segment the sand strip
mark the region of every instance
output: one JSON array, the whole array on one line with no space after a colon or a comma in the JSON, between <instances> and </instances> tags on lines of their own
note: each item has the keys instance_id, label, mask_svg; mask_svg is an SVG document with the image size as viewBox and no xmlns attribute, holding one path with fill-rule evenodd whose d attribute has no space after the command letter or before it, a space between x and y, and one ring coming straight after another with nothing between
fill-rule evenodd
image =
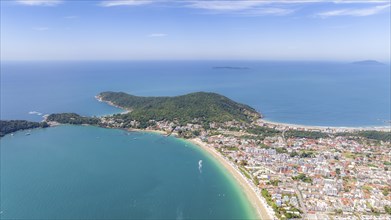
<instances>
[{"instance_id":1,"label":"sand strip","mask_svg":"<svg viewBox=\"0 0 391 220\"><path fill-rule=\"evenodd\" d=\"M265 220L269 220L276 219L273 211L267 204L264 198L260 195L260 190L256 188L254 184L243 175L229 160L225 158L217 151L213 148L208 146L208 145L197 138L192 139L184 139L193 143L198 146L202 149L206 151L221 163L232 175L237 181L243 190L248 199L257 212L260 219Z\"/></svg>"},{"instance_id":2,"label":"sand strip","mask_svg":"<svg viewBox=\"0 0 391 220\"><path fill-rule=\"evenodd\" d=\"M331 131L329 130L340 132L345 132L366 131L373 131L371 130L389 132L391 131L391 123L390 125L378 126L366 126L358 127L328 126L319 126L307 125L293 124L278 122L269 121L265 119L260 119L259 118L258 123L262 123L281 127L288 127L295 130L299 129L318 130L324 131L327 130Z\"/></svg>"}]
</instances>

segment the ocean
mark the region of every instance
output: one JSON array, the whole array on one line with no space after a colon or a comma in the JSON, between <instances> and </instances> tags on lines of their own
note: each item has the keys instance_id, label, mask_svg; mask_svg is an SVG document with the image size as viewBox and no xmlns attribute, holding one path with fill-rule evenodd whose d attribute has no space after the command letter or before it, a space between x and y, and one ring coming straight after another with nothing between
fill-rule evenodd
<instances>
[{"instance_id":1,"label":"ocean","mask_svg":"<svg viewBox=\"0 0 391 220\"><path fill-rule=\"evenodd\" d=\"M1 147L1 219L252 219L256 217L243 192L233 178L209 155L190 143L174 138L151 133L135 132L86 126L59 126L52 128L31 130L31 135L25 135L26 131L16 132L14 136L8 135L0 139ZM198 167L201 159L202 166Z\"/></svg>"},{"instance_id":2,"label":"ocean","mask_svg":"<svg viewBox=\"0 0 391 220\"><path fill-rule=\"evenodd\" d=\"M179 139L148 133L99 128L90 126L64 126L16 132L13 136L7 135L0 139L1 172L0 219L252 219L256 216L241 188L225 169L206 153L195 146ZM311 125L336 126L384 126L390 119L390 65L371 66L324 62L270 62L208 61L152 61L126 62L93 61L89 62L1 62L1 119L22 119L41 121L44 114L64 112L73 112L88 116L120 113L119 109L97 101L94 96L103 91L122 91L139 96L174 96L198 91L217 92L239 102L247 104L259 111L270 121ZM203 161L200 169L199 160Z\"/></svg>"},{"instance_id":3,"label":"ocean","mask_svg":"<svg viewBox=\"0 0 391 220\"><path fill-rule=\"evenodd\" d=\"M330 62L277 62L233 61L142 61L128 62L124 61L56 62L2 62L1 71L1 119L25 119L38 121L42 119L42 115L28 114L35 111L45 114L59 112L74 112L84 115L100 115L117 113L121 110L95 101L94 96L103 91L121 91L140 96L174 96L198 91L217 92L234 100L251 106L262 113L266 120L295 124L329 126L385 126L390 119L390 65L364 65ZM240 68L214 68L216 67L242 67Z\"/></svg>"}]
</instances>

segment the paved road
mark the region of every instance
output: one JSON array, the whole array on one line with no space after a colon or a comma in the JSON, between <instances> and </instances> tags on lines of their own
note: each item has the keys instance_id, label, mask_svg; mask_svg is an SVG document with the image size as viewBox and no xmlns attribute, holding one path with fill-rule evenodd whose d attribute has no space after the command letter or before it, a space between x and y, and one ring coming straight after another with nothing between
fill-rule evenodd
<instances>
[{"instance_id":1,"label":"paved road","mask_svg":"<svg viewBox=\"0 0 391 220\"><path fill-rule=\"evenodd\" d=\"M296 185L293 185L294 190L295 190L298 197L298 199L301 209L303 212L303 219L308 219L307 214L307 210L305 206L305 203L303 202L303 198L301 193Z\"/></svg>"}]
</instances>

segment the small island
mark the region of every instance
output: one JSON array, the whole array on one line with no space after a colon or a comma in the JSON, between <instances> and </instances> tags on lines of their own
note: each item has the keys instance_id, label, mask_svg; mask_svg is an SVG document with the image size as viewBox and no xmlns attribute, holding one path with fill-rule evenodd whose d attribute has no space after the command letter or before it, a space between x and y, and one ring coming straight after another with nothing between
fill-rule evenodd
<instances>
[{"instance_id":1,"label":"small island","mask_svg":"<svg viewBox=\"0 0 391 220\"><path fill-rule=\"evenodd\" d=\"M375 60L364 60L360 61L357 61L352 63L352 64L357 65L384 65L384 64Z\"/></svg>"}]
</instances>

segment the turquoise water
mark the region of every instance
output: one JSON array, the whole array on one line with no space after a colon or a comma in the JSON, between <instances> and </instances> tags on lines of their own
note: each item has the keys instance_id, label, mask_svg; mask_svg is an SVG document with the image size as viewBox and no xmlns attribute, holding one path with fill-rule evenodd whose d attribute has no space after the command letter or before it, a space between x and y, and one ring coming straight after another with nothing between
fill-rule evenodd
<instances>
[{"instance_id":1,"label":"turquoise water","mask_svg":"<svg viewBox=\"0 0 391 220\"><path fill-rule=\"evenodd\" d=\"M198 91L218 92L235 100L249 105L263 113L266 119L274 121L310 125L339 126L359 126L386 125L385 121L389 121L391 116L390 65L355 65L347 63L317 62L283 62L229 61L170 61L118 62L2 62L1 71L1 119L18 119L41 120L41 116L27 114L31 111L46 113L63 112L74 112L84 115L99 115L118 112L119 110L96 101L94 97L97 93L108 90L128 92L135 95L150 96L173 96ZM216 66L225 66L248 67L248 69L215 69Z\"/></svg>"},{"instance_id":2,"label":"turquoise water","mask_svg":"<svg viewBox=\"0 0 391 220\"><path fill-rule=\"evenodd\" d=\"M25 135L26 131L17 132L14 136L8 135L1 139L1 219L8 219L249 219L254 218L254 212L249 206L243 194L230 175L211 158L195 146L175 138L148 133L130 132L86 126L59 126L52 128L32 130L30 135ZM198 164L201 159L203 165L200 172Z\"/></svg>"},{"instance_id":3,"label":"turquoise water","mask_svg":"<svg viewBox=\"0 0 391 220\"><path fill-rule=\"evenodd\" d=\"M209 156L194 146L178 139L147 133L131 133L120 130L81 126L58 126L60 127L33 130L30 135L25 135L27 131L18 132L0 139L1 173L0 218L5 219L219 219L254 219L254 213L243 193L231 176ZM267 120L310 125L353 126L387 125L384 121L390 120L390 66L361 66L343 63L287 62L193 61L189 62L101 62L2 62L0 86L0 119L24 119L42 121L42 115L29 114L32 110L45 114L59 112L74 112L84 115L101 115L121 112L121 110L96 101L93 96L103 91L121 91L144 96L172 96L198 91L218 92L235 100L249 105L263 113ZM248 67L248 69L215 69L214 66L229 66ZM203 160L202 174L198 167L199 160Z\"/></svg>"}]
</instances>

